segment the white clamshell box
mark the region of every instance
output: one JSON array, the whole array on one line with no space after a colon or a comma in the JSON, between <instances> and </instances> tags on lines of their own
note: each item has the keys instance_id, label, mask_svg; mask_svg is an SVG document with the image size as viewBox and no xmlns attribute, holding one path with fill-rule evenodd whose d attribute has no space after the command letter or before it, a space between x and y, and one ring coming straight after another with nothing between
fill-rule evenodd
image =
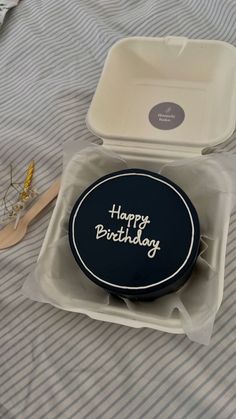
<instances>
[{"instance_id":1,"label":"white clamshell box","mask_svg":"<svg viewBox=\"0 0 236 419\"><path fill-rule=\"evenodd\" d=\"M110 49L95 93L87 117L87 126L96 136L102 138L104 146L116 152L127 160L130 167L137 167L155 171L163 164L174 160L199 156L205 147L214 146L228 139L235 129L236 101L236 49L226 42L210 40L192 40L180 37L153 38L135 37L120 40ZM173 333L184 333L179 317L153 319L149 316L141 316L134 312L128 312L117 306L107 306L102 313L93 300L92 309L88 310L70 307L71 311L83 312L93 318L136 327L147 327ZM215 210L215 222L220 228L220 238L212 242L206 254L207 262L212 265L217 273L218 309L223 298L225 255L231 207L230 197L219 203ZM147 116L155 104L168 102L178 104L185 112L184 122L174 129L163 130L152 125ZM220 172L215 170L213 174L219 182L226 182ZM48 231L44 248L51 238Z\"/></svg>"}]
</instances>

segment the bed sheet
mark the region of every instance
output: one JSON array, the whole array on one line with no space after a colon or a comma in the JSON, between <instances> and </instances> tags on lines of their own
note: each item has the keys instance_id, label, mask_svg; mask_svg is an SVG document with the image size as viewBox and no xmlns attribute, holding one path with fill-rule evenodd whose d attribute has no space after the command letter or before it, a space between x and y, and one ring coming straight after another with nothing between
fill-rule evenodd
<instances>
[{"instance_id":1,"label":"bed sheet","mask_svg":"<svg viewBox=\"0 0 236 419\"><path fill-rule=\"evenodd\" d=\"M21 295L22 284L36 262L52 211L52 206L30 228L25 240L15 247L0 252L0 417L4 419L52 418L162 418L236 418L235 392L236 342L235 310L236 284L236 212L232 214L227 250L224 300L217 317L210 346L206 347L190 342L184 335L172 335L147 329L137 329L96 321L82 315L62 311L48 305L29 301ZM8 11L0 31L0 197L9 176L9 163L13 162L18 178L24 176L26 164L34 158L36 162L35 184L40 193L60 174L62 167L62 146L69 140L93 140L85 125L85 116L97 83L109 47L120 38L127 36L164 36L171 35L224 40L236 46L236 2L232 0L73 0L21 0L17 6ZM219 152L223 149L236 152L236 133L226 143L207 152Z\"/></svg>"}]
</instances>

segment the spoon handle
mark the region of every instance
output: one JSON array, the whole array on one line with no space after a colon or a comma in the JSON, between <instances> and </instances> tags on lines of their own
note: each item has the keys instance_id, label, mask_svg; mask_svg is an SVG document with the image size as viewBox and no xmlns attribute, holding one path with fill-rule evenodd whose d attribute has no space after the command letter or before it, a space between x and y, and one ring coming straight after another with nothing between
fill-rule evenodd
<instances>
[{"instance_id":1,"label":"spoon handle","mask_svg":"<svg viewBox=\"0 0 236 419\"><path fill-rule=\"evenodd\" d=\"M60 187L60 178L57 178L52 184L38 199L25 214L22 221L26 222L28 224L44 209L47 205L57 197Z\"/></svg>"}]
</instances>

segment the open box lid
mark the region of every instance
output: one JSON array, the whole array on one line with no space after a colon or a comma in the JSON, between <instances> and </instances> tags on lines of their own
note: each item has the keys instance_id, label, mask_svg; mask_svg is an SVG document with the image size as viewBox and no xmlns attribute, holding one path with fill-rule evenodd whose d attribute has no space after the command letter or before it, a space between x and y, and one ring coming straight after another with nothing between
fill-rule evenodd
<instances>
[{"instance_id":1,"label":"open box lid","mask_svg":"<svg viewBox=\"0 0 236 419\"><path fill-rule=\"evenodd\" d=\"M155 38L135 37L118 41L110 50L106 59L102 73L87 116L87 126L95 135L102 138L109 144L128 146L159 148L190 150L195 154L199 154L204 147L218 144L226 140L234 132L236 115L236 49L231 45L225 42L211 40L192 40L180 37Z\"/></svg>"}]
</instances>

